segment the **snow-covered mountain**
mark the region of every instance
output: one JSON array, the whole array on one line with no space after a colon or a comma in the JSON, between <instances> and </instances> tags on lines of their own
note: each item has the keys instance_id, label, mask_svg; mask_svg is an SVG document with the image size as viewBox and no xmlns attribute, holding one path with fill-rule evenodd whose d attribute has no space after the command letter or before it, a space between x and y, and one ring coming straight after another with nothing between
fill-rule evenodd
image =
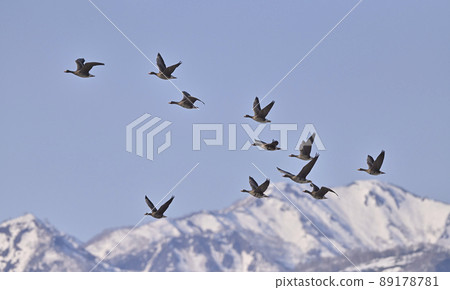
<instances>
[{"instance_id":1,"label":"snow-covered mountain","mask_svg":"<svg viewBox=\"0 0 450 290\"><path fill-rule=\"evenodd\" d=\"M88 271L100 260L87 251L73 238L60 232L50 225L41 221L30 214L27 214L18 218L7 221L0 224L0 271L13 271L17 272L24 271ZM98 267L97 271L111 271L115 269L110 267L107 263L103 263Z\"/></svg>"},{"instance_id":2,"label":"snow-covered mountain","mask_svg":"<svg viewBox=\"0 0 450 290\"><path fill-rule=\"evenodd\" d=\"M330 194L328 200L316 200L301 191L308 187L290 183L272 184L266 192L271 198L257 199L249 196L222 210L198 212L183 218L155 220L136 228L124 238L131 228L120 228L103 232L85 245L29 214L0 224L0 271L90 271L120 240L124 239L96 269L96 271L324 271L353 271L357 268L364 271L450 271L450 204L418 197L398 187L373 180L356 182L348 186L334 188L340 197Z\"/></svg>"},{"instance_id":3,"label":"snow-covered mountain","mask_svg":"<svg viewBox=\"0 0 450 290\"><path fill-rule=\"evenodd\" d=\"M246 198L223 210L199 212L183 218L154 221L134 229L104 261L123 270L140 271L271 271L314 270L353 271L357 268L344 257L343 252L360 270L397 270L424 271L423 267L414 267L418 258L430 258L428 270L436 270L438 266L450 270L450 260L441 259L450 256L450 205L440 202L418 197L398 187L377 181L358 181L348 186L334 188L340 197L330 195L328 200L316 200L301 191L306 187L291 183L281 183L269 186L269 199ZM104 257L131 228L122 228L103 233L87 244L86 249L98 257ZM323 261L336 267L324 267ZM441 258L434 263L432 256Z\"/></svg>"}]
</instances>

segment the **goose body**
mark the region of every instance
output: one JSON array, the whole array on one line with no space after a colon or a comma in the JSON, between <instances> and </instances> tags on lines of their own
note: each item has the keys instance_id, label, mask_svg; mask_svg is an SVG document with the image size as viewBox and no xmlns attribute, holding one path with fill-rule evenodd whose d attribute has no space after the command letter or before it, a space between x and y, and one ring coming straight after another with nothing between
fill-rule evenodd
<instances>
[{"instance_id":1,"label":"goose body","mask_svg":"<svg viewBox=\"0 0 450 290\"><path fill-rule=\"evenodd\" d=\"M267 189L270 183L270 179L266 179L266 181L260 185L258 185L254 179L250 176L249 177L249 182L252 189L250 191L245 189L241 190L241 192L246 192L253 196L257 198L270 197L266 195L264 193Z\"/></svg>"},{"instance_id":2,"label":"goose body","mask_svg":"<svg viewBox=\"0 0 450 290\"><path fill-rule=\"evenodd\" d=\"M158 209L157 209L149 199L146 195L145 198L145 200L152 212L150 213L145 213L145 215L149 215L157 219L163 218L167 218L166 217L164 214L164 213L167 209L173 200L174 198L174 196L173 196L165 203Z\"/></svg>"},{"instance_id":3,"label":"goose body","mask_svg":"<svg viewBox=\"0 0 450 290\"><path fill-rule=\"evenodd\" d=\"M263 141L257 140L256 139L252 145L253 146L258 146L266 150L271 151L281 150L282 149L276 146L280 143L278 141L274 140L273 139L271 143L267 143Z\"/></svg>"},{"instance_id":4,"label":"goose body","mask_svg":"<svg viewBox=\"0 0 450 290\"><path fill-rule=\"evenodd\" d=\"M303 192L310 194L313 198L318 199L328 199L324 196L329 192L332 192L336 194L336 195L338 194L331 189L327 187L322 186L321 188L318 187L313 183L311 181L310 185L313 189L312 191L304 190Z\"/></svg>"},{"instance_id":5,"label":"goose body","mask_svg":"<svg viewBox=\"0 0 450 290\"><path fill-rule=\"evenodd\" d=\"M183 96L182 100L177 102L173 101L169 102L169 104L176 104L184 108L189 109L194 109L199 108L194 105L195 101L198 101L204 104L205 104L204 102L197 98L190 95L188 92L184 91L183 92Z\"/></svg>"},{"instance_id":6,"label":"goose body","mask_svg":"<svg viewBox=\"0 0 450 290\"><path fill-rule=\"evenodd\" d=\"M378 156L374 162L374 160L372 156L368 155L367 158L368 169L359 168L358 171L364 171L370 174L371 175L376 175L385 174L385 172L380 171L380 169L382 165L384 160L385 152L383 149L382 151Z\"/></svg>"},{"instance_id":7,"label":"goose body","mask_svg":"<svg viewBox=\"0 0 450 290\"><path fill-rule=\"evenodd\" d=\"M253 106L254 116L246 115L244 117L250 118L258 122L263 123L271 122L270 120L266 119L266 117L273 106L274 105L274 101L273 101L266 106L262 110L260 104L258 97L256 97L254 101Z\"/></svg>"},{"instance_id":8,"label":"goose body","mask_svg":"<svg viewBox=\"0 0 450 290\"><path fill-rule=\"evenodd\" d=\"M80 58L75 61L77 65L77 69L76 71L66 70L63 72L67 73L71 73L77 76L84 78L94 77L96 76L89 73L89 72L94 66L103 65L104 65L104 63L96 62L91 62L85 63L85 59L84 58Z\"/></svg>"},{"instance_id":9,"label":"goose body","mask_svg":"<svg viewBox=\"0 0 450 290\"><path fill-rule=\"evenodd\" d=\"M308 161L314 159L310 155L315 136L315 133L313 133L307 141L302 141L302 142L299 149L300 152L299 155L290 154L289 157L294 157L299 158L299 159Z\"/></svg>"},{"instance_id":10,"label":"goose body","mask_svg":"<svg viewBox=\"0 0 450 290\"><path fill-rule=\"evenodd\" d=\"M159 52L156 60L159 71L158 73L154 72L150 72L149 74L151 75L155 75L161 79L166 80L172 79L176 79L176 77L171 75L177 67L182 63L181 61L176 64L172 65L173 66L166 67L165 62Z\"/></svg>"},{"instance_id":11,"label":"goose body","mask_svg":"<svg viewBox=\"0 0 450 290\"><path fill-rule=\"evenodd\" d=\"M314 158L303 167L300 172L296 175L293 174L289 172L283 170L277 167L278 171L282 172L283 173L283 177L289 178L293 181L299 183L311 183L311 180L306 179L307 176L310 172L317 160L320 154L316 154Z\"/></svg>"}]
</instances>

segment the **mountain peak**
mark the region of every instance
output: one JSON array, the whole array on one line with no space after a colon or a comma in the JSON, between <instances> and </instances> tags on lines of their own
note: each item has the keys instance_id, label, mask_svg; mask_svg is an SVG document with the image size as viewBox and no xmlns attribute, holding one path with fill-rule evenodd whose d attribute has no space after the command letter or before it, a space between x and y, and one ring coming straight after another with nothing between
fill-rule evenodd
<instances>
[{"instance_id":1,"label":"mountain peak","mask_svg":"<svg viewBox=\"0 0 450 290\"><path fill-rule=\"evenodd\" d=\"M8 220L0 224L0 265L0 271L87 271L95 264L97 259L78 244L75 239L62 233L49 224L41 221L32 214L28 213L20 217ZM108 264L99 268L104 270L109 268Z\"/></svg>"},{"instance_id":2,"label":"mountain peak","mask_svg":"<svg viewBox=\"0 0 450 290\"><path fill-rule=\"evenodd\" d=\"M23 215L12 219L8 219L8 220L1 222L4 223L28 223L39 220L39 219L34 216L34 215L30 213L27 213Z\"/></svg>"},{"instance_id":3,"label":"mountain peak","mask_svg":"<svg viewBox=\"0 0 450 290\"><path fill-rule=\"evenodd\" d=\"M41 221L30 213L0 224L0 271L88 271L109 252L114 249L96 270L103 271L113 270L138 271L291 271L301 269L322 269L320 265L336 265L332 270L354 270L353 266L340 253L345 253L362 269L376 269L377 261L394 261L389 269L407 269L411 271L423 270L408 262L409 258L402 259L403 264L395 262L399 252L414 256L420 247L430 250L421 256L431 260L442 251L450 253L450 205L416 196L397 186L376 180L358 180L346 186L332 187L339 195L330 194L326 200L317 200L302 191L309 188L309 184L281 183L271 184L267 191L269 198L257 199L248 195L226 208L214 211L199 211L183 217L147 223L130 231L131 227L114 229L104 232L86 244L86 249L71 237L60 232L47 223ZM446 263L443 255L441 263ZM306 264L314 268L305 268Z\"/></svg>"},{"instance_id":4,"label":"mountain peak","mask_svg":"<svg viewBox=\"0 0 450 290\"><path fill-rule=\"evenodd\" d=\"M221 210L195 213L188 216L166 221L164 225L160 223L146 224L135 229L106 260L110 263L124 270L147 271L293 271L297 265L327 258L340 257L341 252L358 250L363 252L372 251L384 251L400 247L409 247L421 244L436 244L445 234L447 219L450 214L450 205L441 202L419 198L399 187L376 180L358 180L347 186L333 187L339 196L331 194L327 200L316 200L302 191L309 188L309 184L281 183L271 184L267 191L269 198L258 199L248 196ZM102 236L87 245L87 249L99 257L108 252L112 246L116 245L128 231L118 230ZM160 234L164 227L165 233Z\"/></svg>"}]
</instances>

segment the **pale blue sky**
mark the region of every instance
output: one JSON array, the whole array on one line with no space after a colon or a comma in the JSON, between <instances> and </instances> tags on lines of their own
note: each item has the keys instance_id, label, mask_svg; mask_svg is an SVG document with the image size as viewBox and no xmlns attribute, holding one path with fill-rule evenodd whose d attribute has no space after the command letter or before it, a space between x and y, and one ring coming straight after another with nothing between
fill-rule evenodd
<instances>
[{"instance_id":1,"label":"pale blue sky","mask_svg":"<svg viewBox=\"0 0 450 290\"><path fill-rule=\"evenodd\" d=\"M184 61L174 74L178 79L173 83L207 103L198 110L185 110L167 102L180 99L180 93L168 82L146 74L156 69L87 1L4 1L0 3L0 53L2 60L0 118L2 141L0 145L1 185L0 221L30 212L55 224L60 229L85 241L105 228L132 225L139 221L146 210L143 195L147 195L156 203L199 161L198 168L172 192L176 197L166 215L178 217L196 211L222 208L245 196L240 190L248 187L249 174L259 182L265 179L253 166L252 161L275 182L284 181L275 166L297 173L305 163L286 156L292 152L301 131L289 133L289 151L268 152L250 151L227 151L227 147L205 147L200 151L192 151L192 123L248 123L254 128L258 124L242 116L250 112L254 96L264 96L358 1L114 1L98 0L94 2L153 62L160 51L168 65ZM355 169L365 167L367 153L376 157L383 148L387 152L383 169L387 174L376 179L399 185L419 195L450 202L447 190L449 155L450 53L449 1L372 1L366 0L261 103L276 102L268 117L275 123L297 123L300 129L307 123L313 123L326 147L309 177L319 185L337 186L372 177ZM125 151L125 126L146 112L171 122L172 146L152 162ZM78 57L107 64L90 71L97 77L85 80L62 72L76 67L74 61ZM263 140L278 139L277 133L266 130L260 135ZM246 143L246 135L238 129L238 144Z\"/></svg>"}]
</instances>

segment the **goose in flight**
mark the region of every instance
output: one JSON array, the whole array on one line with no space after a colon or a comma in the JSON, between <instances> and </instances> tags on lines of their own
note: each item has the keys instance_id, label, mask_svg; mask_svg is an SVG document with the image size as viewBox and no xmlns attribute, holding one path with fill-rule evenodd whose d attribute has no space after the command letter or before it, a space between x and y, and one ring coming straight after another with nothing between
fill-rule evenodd
<instances>
[{"instance_id":1,"label":"goose in flight","mask_svg":"<svg viewBox=\"0 0 450 290\"><path fill-rule=\"evenodd\" d=\"M157 209L149 199L146 195L145 198L145 200L147 204L152 211L151 213L145 213L145 215L150 215L155 218L158 219L162 218L166 218L166 216L164 216L164 213L167 209L173 200L174 198L174 196L173 196L165 203L158 209Z\"/></svg>"},{"instance_id":2,"label":"goose in flight","mask_svg":"<svg viewBox=\"0 0 450 290\"><path fill-rule=\"evenodd\" d=\"M332 192L336 194L338 196L332 189L322 186L320 189L315 184L311 182L310 185L313 189L312 191L304 190L303 192L310 194L313 198L318 199L326 199L328 198L324 196L329 192Z\"/></svg>"},{"instance_id":3,"label":"goose in flight","mask_svg":"<svg viewBox=\"0 0 450 290\"><path fill-rule=\"evenodd\" d=\"M184 108L191 109L196 109L199 107L194 106L195 101L198 101L204 104L205 104L204 102L197 98L190 95L188 92L184 91L183 92L183 98L181 101L177 102L173 101L169 102L169 104L176 104Z\"/></svg>"},{"instance_id":4,"label":"goose in flight","mask_svg":"<svg viewBox=\"0 0 450 290\"><path fill-rule=\"evenodd\" d=\"M160 78L164 80L172 79L176 79L176 77L174 76L172 76L172 74L177 67L182 63L181 61L176 64L172 65L173 66L166 67L165 63L160 53L158 53L156 61L159 71L158 73L152 72L148 73L151 75L155 75Z\"/></svg>"},{"instance_id":5,"label":"goose in flight","mask_svg":"<svg viewBox=\"0 0 450 290\"><path fill-rule=\"evenodd\" d=\"M289 157L294 157L298 158L302 160L310 160L314 158L310 156L310 155L315 136L315 133L313 133L308 139L305 143L305 141L302 141L302 142L299 149L300 153L299 155L290 154Z\"/></svg>"},{"instance_id":6,"label":"goose in flight","mask_svg":"<svg viewBox=\"0 0 450 290\"><path fill-rule=\"evenodd\" d=\"M280 150L282 149L276 146L280 143L278 141L274 140L273 139L271 143L266 143L266 142L258 140L255 139L253 144L251 145L254 146L258 146L266 150L271 151Z\"/></svg>"},{"instance_id":7,"label":"goose in flight","mask_svg":"<svg viewBox=\"0 0 450 290\"><path fill-rule=\"evenodd\" d=\"M292 173L285 171L277 167L278 171L282 172L283 173L283 177L285 177L289 178L295 182L300 183L311 183L311 180L306 179L307 176L310 172L317 160L320 154L316 154L314 158L303 167L301 171L297 175L293 175Z\"/></svg>"},{"instance_id":8,"label":"goose in flight","mask_svg":"<svg viewBox=\"0 0 450 290\"><path fill-rule=\"evenodd\" d=\"M376 175L385 174L385 172L380 171L385 155L385 151L383 149L380 154L378 156L374 162L374 160L372 156L368 155L367 158L368 169L359 168L358 171L364 171L370 174L371 175Z\"/></svg>"},{"instance_id":9,"label":"goose in flight","mask_svg":"<svg viewBox=\"0 0 450 290\"><path fill-rule=\"evenodd\" d=\"M92 68L93 67L99 65L104 65L104 63L96 62L91 62L85 63L85 59L84 58L80 58L75 61L77 65L77 69L76 71L66 70L63 72L67 73L71 73L80 77L85 78L94 77L96 76L89 73L89 72Z\"/></svg>"},{"instance_id":10,"label":"goose in flight","mask_svg":"<svg viewBox=\"0 0 450 290\"><path fill-rule=\"evenodd\" d=\"M270 179L266 179L266 181L260 185L258 187L258 185L254 179L250 176L249 177L249 182L252 189L249 191L245 189L241 190L241 192L246 192L257 198L270 197L264 194L264 193L267 189L270 183Z\"/></svg>"},{"instance_id":11,"label":"goose in flight","mask_svg":"<svg viewBox=\"0 0 450 290\"><path fill-rule=\"evenodd\" d=\"M254 101L253 106L254 116L246 115L243 117L251 118L256 121L261 123L265 123L270 122L272 121L266 119L266 117L273 106L274 105L274 101L273 101L266 106L262 110L260 104L258 97L256 97Z\"/></svg>"}]
</instances>

